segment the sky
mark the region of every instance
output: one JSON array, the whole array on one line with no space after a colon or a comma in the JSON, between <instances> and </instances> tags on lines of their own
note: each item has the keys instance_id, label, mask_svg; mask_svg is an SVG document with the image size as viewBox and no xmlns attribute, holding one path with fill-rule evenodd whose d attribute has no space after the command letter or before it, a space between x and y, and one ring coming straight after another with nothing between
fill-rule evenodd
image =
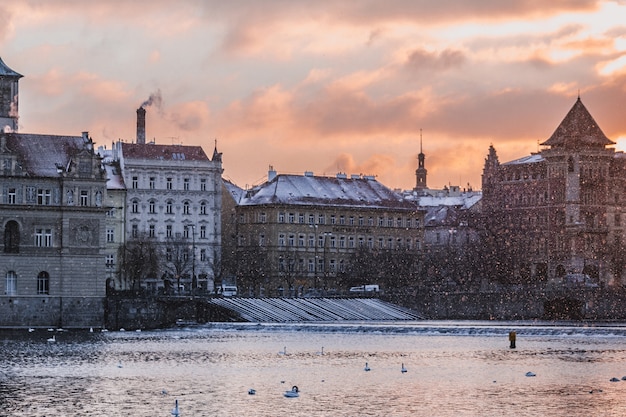
<instances>
[{"instance_id":1,"label":"sky","mask_svg":"<svg viewBox=\"0 0 626 417\"><path fill-rule=\"evenodd\" d=\"M420 145L425 154L429 188L457 185L481 189L481 172L490 145L494 145L501 163L538 152L579 97L607 136L617 143L616 150L626 150L626 1L550 0L362 0L356 1L244 0L136 0L85 1L81 0L0 0L0 56L10 68L21 74L19 102L19 132L78 136L87 130L98 146L109 146L119 139L132 143L136 137L136 109L146 102L146 138L160 144L201 145L210 157L216 144L223 157L224 177L245 188L264 182L269 166L284 174L335 175L339 173L372 175L389 188L413 189Z\"/></svg>"}]
</instances>

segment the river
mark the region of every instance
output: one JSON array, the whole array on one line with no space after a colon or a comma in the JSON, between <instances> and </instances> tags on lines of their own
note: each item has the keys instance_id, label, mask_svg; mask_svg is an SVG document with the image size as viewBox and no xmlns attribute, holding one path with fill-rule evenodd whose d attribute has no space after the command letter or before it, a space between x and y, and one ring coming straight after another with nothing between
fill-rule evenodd
<instances>
[{"instance_id":1,"label":"river","mask_svg":"<svg viewBox=\"0 0 626 417\"><path fill-rule=\"evenodd\" d=\"M170 416L177 399L181 417L202 416L513 416L626 416L626 355L626 324L595 324L519 322L418 322L315 324L233 324L217 323L156 331L126 332L48 331L44 329L0 332L0 416ZM296 385L299 389L299 398L286 398L282 394ZM508 331L517 331L516 349L509 348ZM372 370L364 371L366 362ZM403 364L408 372L400 372Z\"/></svg>"}]
</instances>

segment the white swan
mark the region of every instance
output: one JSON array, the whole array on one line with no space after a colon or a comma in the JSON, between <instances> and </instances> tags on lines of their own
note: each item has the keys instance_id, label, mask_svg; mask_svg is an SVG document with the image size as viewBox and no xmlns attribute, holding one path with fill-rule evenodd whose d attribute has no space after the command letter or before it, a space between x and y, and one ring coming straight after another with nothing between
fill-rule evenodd
<instances>
[{"instance_id":1,"label":"white swan","mask_svg":"<svg viewBox=\"0 0 626 417\"><path fill-rule=\"evenodd\" d=\"M404 363L402 363L401 370L402 373L406 373L407 371L407 370L404 365Z\"/></svg>"},{"instance_id":2,"label":"white swan","mask_svg":"<svg viewBox=\"0 0 626 417\"><path fill-rule=\"evenodd\" d=\"M56 342L56 338L54 334L52 337L47 339L48 342Z\"/></svg>"},{"instance_id":3,"label":"white swan","mask_svg":"<svg viewBox=\"0 0 626 417\"><path fill-rule=\"evenodd\" d=\"M29 328L28 330L29 332L33 332L36 330L33 328Z\"/></svg>"},{"instance_id":4,"label":"white swan","mask_svg":"<svg viewBox=\"0 0 626 417\"><path fill-rule=\"evenodd\" d=\"M277 352L281 355L285 355L287 354L286 347L287 346L285 346L282 351Z\"/></svg>"},{"instance_id":5,"label":"white swan","mask_svg":"<svg viewBox=\"0 0 626 417\"><path fill-rule=\"evenodd\" d=\"M324 348L322 345L321 349L322 350L316 353L319 355L324 355Z\"/></svg>"},{"instance_id":6,"label":"white swan","mask_svg":"<svg viewBox=\"0 0 626 417\"><path fill-rule=\"evenodd\" d=\"M178 404L178 400L175 400L175 406L172 410L171 413L172 415L177 417L180 416L180 412Z\"/></svg>"},{"instance_id":7,"label":"white swan","mask_svg":"<svg viewBox=\"0 0 626 417\"><path fill-rule=\"evenodd\" d=\"M294 385L291 390L287 391L285 391L284 396L288 398L294 398L299 397L299 391L298 387Z\"/></svg>"},{"instance_id":8,"label":"white swan","mask_svg":"<svg viewBox=\"0 0 626 417\"><path fill-rule=\"evenodd\" d=\"M368 364L367 361L365 364L364 371L370 371L371 369Z\"/></svg>"}]
</instances>

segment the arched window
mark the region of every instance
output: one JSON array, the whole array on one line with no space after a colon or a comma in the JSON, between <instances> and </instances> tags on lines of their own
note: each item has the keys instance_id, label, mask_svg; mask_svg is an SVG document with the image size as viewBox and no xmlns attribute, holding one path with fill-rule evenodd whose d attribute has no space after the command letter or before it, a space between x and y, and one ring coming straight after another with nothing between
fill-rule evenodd
<instances>
[{"instance_id":1,"label":"arched window","mask_svg":"<svg viewBox=\"0 0 626 417\"><path fill-rule=\"evenodd\" d=\"M190 203L187 201L186 200L183 204L183 214L187 215L190 214Z\"/></svg>"},{"instance_id":2,"label":"arched window","mask_svg":"<svg viewBox=\"0 0 626 417\"><path fill-rule=\"evenodd\" d=\"M133 213L138 213L139 211L139 204L138 200L134 199L136 200L132 200L131 207L132 214Z\"/></svg>"},{"instance_id":3,"label":"arched window","mask_svg":"<svg viewBox=\"0 0 626 417\"><path fill-rule=\"evenodd\" d=\"M5 224L4 239L4 253L19 253L19 247L20 235L19 226L16 221L10 221Z\"/></svg>"},{"instance_id":4,"label":"arched window","mask_svg":"<svg viewBox=\"0 0 626 417\"><path fill-rule=\"evenodd\" d=\"M5 294L8 295L16 295L17 293L17 276L15 272L16 271L8 271L6 274L6 281Z\"/></svg>"},{"instance_id":5,"label":"arched window","mask_svg":"<svg viewBox=\"0 0 626 417\"><path fill-rule=\"evenodd\" d=\"M37 294L41 295L44 294L46 295L49 294L49 275L46 271L42 271L38 274L37 281Z\"/></svg>"},{"instance_id":6,"label":"arched window","mask_svg":"<svg viewBox=\"0 0 626 417\"><path fill-rule=\"evenodd\" d=\"M206 202L202 201L200 205L200 214L202 215L206 215L207 213L207 208L206 210L207 205Z\"/></svg>"}]
</instances>

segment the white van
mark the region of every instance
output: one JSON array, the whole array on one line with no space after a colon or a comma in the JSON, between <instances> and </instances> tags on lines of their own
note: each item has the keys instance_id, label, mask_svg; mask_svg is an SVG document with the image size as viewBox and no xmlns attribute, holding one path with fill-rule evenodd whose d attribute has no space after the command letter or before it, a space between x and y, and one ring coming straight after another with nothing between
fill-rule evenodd
<instances>
[{"instance_id":1,"label":"white van","mask_svg":"<svg viewBox=\"0 0 626 417\"><path fill-rule=\"evenodd\" d=\"M222 283L220 290L222 296L227 297L232 297L237 296L237 288L235 285L223 284Z\"/></svg>"}]
</instances>

